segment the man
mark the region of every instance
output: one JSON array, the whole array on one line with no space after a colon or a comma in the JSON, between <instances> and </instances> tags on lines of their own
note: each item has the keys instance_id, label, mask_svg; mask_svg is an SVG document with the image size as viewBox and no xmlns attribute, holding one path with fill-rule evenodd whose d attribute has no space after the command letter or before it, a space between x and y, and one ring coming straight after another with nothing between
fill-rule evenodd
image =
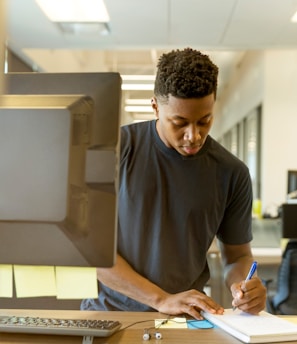
<instances>
[{"instance_id":1,"label":"man","mask_svg":"<svg viewBox=\"0 0 297 344\"><path fill-rule=\"evenodd\" d=\"M249 172L246 166L214 140L209 134L214 118L213 110L216 98L218 69L207 56L190 48L163 54L159 61L155 84L154 96L151 102L157 120L124 126L121 130L121 153L119 199L118 255L116 265L108 269L97 268L100 292L97 300L83 300L82 309L138 311L149 311L156 310L170 315L187 314L201 320L200 310L222 314L224 309L202 291L209 278L207 252L214 238L218 238L224 269L225 280L233 296L233 306L250 313L257 313L265 308L266 290L256 275L249 281L244 281L253 261L250 245L251 237L251 214L252 194Z\"/></svg>"}]
</instances>

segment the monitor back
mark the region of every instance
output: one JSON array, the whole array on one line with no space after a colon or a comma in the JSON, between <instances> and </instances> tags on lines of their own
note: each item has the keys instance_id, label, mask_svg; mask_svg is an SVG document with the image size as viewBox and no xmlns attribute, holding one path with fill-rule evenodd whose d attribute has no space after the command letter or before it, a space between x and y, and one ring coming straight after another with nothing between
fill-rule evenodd
<instances>
[{"instance_id":1,"label":"monitor back","mask_svg":"<svg viewBox=\"0 0 297 344\"><path fill-rule=\"evenodd\" d=\"M297 239L297 203L284 203L281 208L281 212L282 230L282 237L284 238L293 239Z\"/></svg>"},{"instance_id":2,"label":"monitor back","mask_svg":"<svg viewBox=\"0 0 297 344\"><path fill-rule=\"evenodd\" d=\"M94 116L92 125L90 129L91 131L90 145L101 145L105 146L110 145L112 146L117 145L120 119L121 93L121 78L119 73L109 72L104 73L10 73L4 74L5 94L26 95L26 94L45 95L85 95L90 97L94 103Z\"/></svg>"},{"instance_id":3,"label":"monitor back","mask_svg":"<svg viewBox=\"0 0 297 344\"><path fill-rule=\"evenodd\" d=\"M11 75L10 83L11 93L0 100L0 123L2 142L0 153L4 168L0 172L0 186L2 191L0 195L0 263L44 265L87 266L108 267L114 264L116 255L118 175L120 79L114 75L107 76L103 73L83 75L79 74L42 74L29 73ZM76 88L80 79L83 79L80 88ZM107 96L104 83L109 91Z\"/></svg>"}]
</instances>

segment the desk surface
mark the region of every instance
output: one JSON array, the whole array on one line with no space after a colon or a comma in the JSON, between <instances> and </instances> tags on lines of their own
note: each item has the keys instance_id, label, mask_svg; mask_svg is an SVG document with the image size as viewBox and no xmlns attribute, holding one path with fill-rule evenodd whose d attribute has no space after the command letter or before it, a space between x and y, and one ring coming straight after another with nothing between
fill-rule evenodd
<instances>
[{"instance_id":1,"label":"desk surface","mask_svg":"<svg viewBox=\"0 0 297 344\"><path fill-rule=\"evenodd\" d=\"M154 319L163 318L167 317L157 312L101 312L89 311L37 310L12 310L0 309L0 315L25 315L45 317L79 318L100 319L107 319L118 320L123 323L123 327L133 324L133 323L148 320L145 322L136 324L107 338L94 338L93 344L105 344L122 343L127 344L146 343L142 338L145 329L154 326ZM163 329L159 331L162 333L163 338L161 342L155 339L151 339L150 343L172 344L177 343L189 344L190 343L209 344L219 343L222 344L237 344L241 342L216 327L215 329ZM82 343L82 337L64 336L10 334L0 333L0 343L12 344L25 343L47 344L62 343L69 344ZM296 344L297 341L289 342Z\"/></svg>"}]
</instances>

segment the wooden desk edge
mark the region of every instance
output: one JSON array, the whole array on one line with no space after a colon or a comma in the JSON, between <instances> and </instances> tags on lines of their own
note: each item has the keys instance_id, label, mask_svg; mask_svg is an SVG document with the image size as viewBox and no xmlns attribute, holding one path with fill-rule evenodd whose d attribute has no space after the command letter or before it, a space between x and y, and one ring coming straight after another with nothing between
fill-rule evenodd
<instances>
[{"instance_id":1,"label":"wooden desk edge","mask_svg":"<svg viewBox=\"0 0 297 344\"><path fill-rule=\"evenodd\" d=\"M6 315L27 316L33 316L59 318L78 319L104 319L117 320L121 322L123 328L129 325L134 325L125 330L114 334L113 336L105 338L94 338L93 344L129 344L144 343L142 337L145 329L154 327L154 319L163 319L169 316L156 312L120 312L116 311L112 312L83 311L59 310L1 309L0 309L0 316ZM212 329L199 329L195 330L183 329L159 329L163 336L162 343L168 343L173 344L177 343L190 344L199 342L201 344L240 344L241 342L218 328ZM28 335L16 334L12 334L0 333L0 340L2 344L11 344L12 342L16 344L38 344L42 343L53 344L59 343L70 344L82 343L81 337L64 336ZM152 343L160 343L153 337L154 332L152 329ZM297 341L291 342L289 344L297 344Z\"/></svg>"}]
</instances>

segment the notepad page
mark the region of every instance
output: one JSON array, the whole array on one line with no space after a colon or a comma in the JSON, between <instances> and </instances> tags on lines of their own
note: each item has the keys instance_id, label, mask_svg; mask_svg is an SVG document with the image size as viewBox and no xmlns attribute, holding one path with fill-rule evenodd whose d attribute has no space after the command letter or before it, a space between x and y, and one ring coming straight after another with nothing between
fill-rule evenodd
<instances>
[{"instance_id":1,"label":"notepad page","mask_svg":"<svg viewBox=\"0 0 297 344\"><path fill-rule=\"evenodd\" d=\"M285 340L297 340L297 325L264 311L260 312L259 315L252 315L238 310L226 309L223 315L216 315L203 312L203 316L211 322L234 336L247 343L254 343L277 342Z\"/></svg>"}]
</instances>

